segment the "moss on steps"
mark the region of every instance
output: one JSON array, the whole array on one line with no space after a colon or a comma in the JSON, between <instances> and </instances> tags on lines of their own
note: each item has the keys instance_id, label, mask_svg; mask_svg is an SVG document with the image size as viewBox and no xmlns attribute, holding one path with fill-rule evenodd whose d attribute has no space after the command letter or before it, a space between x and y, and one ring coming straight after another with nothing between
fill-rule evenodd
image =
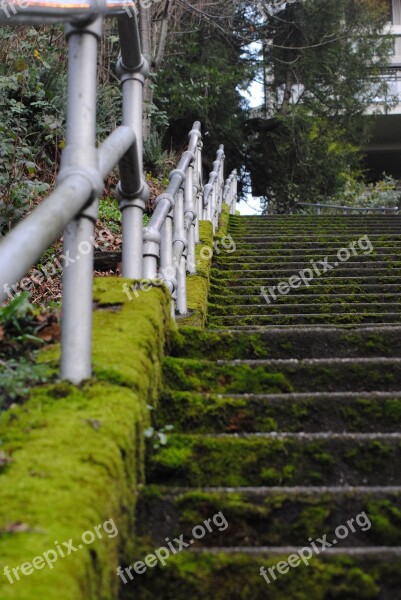
<instances>
[{"instance_id":1,"label":"moss on steps","mask_svg":"<svg viewBox=\"0 0 401 600\"><path fill-rule=\"evenodd\" d=\"M267 557L262 554L254 556L243 553L229 554L222 552L204 552L200 554L191 552L171 557L165 567L149 569L124 588L121 600L153 600L157 598L184 600L191 598L198 600L267 600L336 600L381 600L385 598L397 598L401 587L401 559L388 556L362 559L345 556L325 558L314 558L308 567L301 565L268 585L259 573L262 565L267 569L288 558L288 554Z\"/></svg>"},{"instance_id":2,"label":"moss on steps","mask_svg":"<svg viewBox=\"0 0 401 600\"><path fill-rule=\"evenodd\" d=\"M377 362L373 359L356 360L321 360L289 361L282 363L260 362L256 361L249 364L235 361L221 364L213 362L171 358L167 357L164 361L164 378L166 389L226 394L304 392L343 391L384 391L399 390L401 379L401 362L397 359L386 359L386 363Z\"/></svg>"},{"instance_id":3,"label":"moss on steps","mask_svg":"<svg viewBox=\"0 0 401 600\"><path fill-rule=\"evenodd\" d=\"M340 493L314 488L310 491L269 488L216 490L204 489L185 489L173 491L157 486L149 486L142 489L137 508L138 533L156 548L164 543L166 537L173 539L183 533L186 540L191 538L191 531L193 527L221 511L228 523L228 527L213 527L211 534L195 542L196 547L220 547L303 546L310 537L315 539L326 533L329 540L334 539L336 527L343 522L346 515L350 518L365 513L352 534L340 542L342 547L382 545L398 546L401 535L401 492L344 490Z\"/></svg>"},{"instance_id":4,"label":"moss on steps","mask_svg":"<svg viewBox=\"0 0 401 600\"><path fill-rule=\"evenodd\" d=\"M230 436L170 435L169 445L149 454L148 475L150 482L175 486L228 486L232 487L270 485L376 485L401 485L401 474L399 468L401 457L401 438L379 440L373 439L358 440L351 437L343 438L311 439L305 436L295 438L274 436L266 437L257 436L241 437Z\"/></svg>"},{"instance_id":5,"label":"moss on steps","mask_svg":"<svg viewBox=\"0 0 401 600\"><path fill-rule=\"evenodd\" d=\"M2 600L116 600L119 581L114 571L120 559L130 549L134 517L133 507L137 485L143 480L144 442L143 431L148 423L147 403L156 403L161 379L160 361L166 333L170 329L168 292L161 288L153 289L130 302L122 290L123 280L115 278L101 278L95 282L94 345L94 378L78 387L63 383L34 388L27 403L3 414L0 421L1 451L12 460L0 469L0 596ZM112 538L106 536L63 559L59 557L53 568L41 568L11 585L3 573L4 566L16 567L55 547L55 539L61 544L72 539L77 546L83 533L112 518L120 534ZM55 363L58 359L58 349L51 349L42 355L41 360Z\"/></svg>"},{"instance_id":6,"label":"moss on steps","mask_svg":"<svg viewBox=\"0 0 401 600\"><path fill-rule=\"evenodd\" d=\"M284 432L317 432L322 431L345 432L372 432L379 429L382 433L399 431L401 414L401 397L371 397L365 394L337 396L326 395L322 397L304 394L300 397L292 394L271 397L246 394L242 396L226 396L185 392L167 392L162 395L160 405L154 415L155 428L159 429L174 422L174 432L179 433L201 433Z\"/></svg>"}]
</instances>

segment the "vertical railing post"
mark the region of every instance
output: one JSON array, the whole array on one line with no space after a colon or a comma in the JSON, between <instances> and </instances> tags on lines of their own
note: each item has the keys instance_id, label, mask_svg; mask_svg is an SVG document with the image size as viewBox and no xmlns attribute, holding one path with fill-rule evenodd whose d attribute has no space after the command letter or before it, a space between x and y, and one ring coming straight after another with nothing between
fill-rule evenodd
<instances>
[{"instance_id":1,"label":"vertical railing post","mask_svg":"<svg viewBox=\"0 0 401 600\"><path fill-rule=\"evenodd\" d=\"M197 151L198 161L197 163L198 167L198 183L199 187L197 197L198 230L196 242L199 243L200 239L199 234L199 221L204 219L203 191L203 171L202 156L203 144L202 140L199 140L198 145Z\"/></svg>"},{"instance_id":2,"label":"vertical railing post","mask_svg":"<svg viewBox=\"0 0 401 600\"><path fill-rule=\"evenodd\" d=\"M181 187L177 193L176 202L174 208L174 225L175 227L173 245L173 261L176 265L177 271L177 303L176 301L177 311L181 314L185 314L187 310L186 283L186 267L187 243L185 233L184 210L184 191Z\"/></svg>"},{"instance_id":3,"label":"vertical railing post","mask_svg":"<svg viewBox=\"0 0 401 600\"><path fill-rule=\"evenodd\" d=\"M199 140L196 150L195 154L196 154L194 171L193 176L193 190L195 206L196 217L195 222L195 244L199 243L200 239L200 228L199 230L200 221L203 217L202 210L202 182L201 171L202 165L201 160L201 150L202 142Z\"/></svg>"},{"instance_id":4,"label":"vertical railing post","mask_svg":"<svg viewBox=\"0 0 401 600\"><path fill-rule=\"evenodd\" d=\"M61 377L76 384L91 376L91 362L93 262L94 227L97 216L97 198L103 187L98 171L96 147L96 86L98 42L101 36L102 20L99 18L91 24L82 27L66 25L66 36L68 43L68 93L67 116L66 147L63 153L58 183L75 172L83 174L92 181L93 197L88 199L89 206L68 225L64 232L64 254L61 352Z\"/></svg>"},{"instance_id":5,"label":"vertical railing post","mask_svg":"<svg viewBox=\"0 0 401 600\"><path fill-rule=\"evenodd\" d=\"M173 264L173 209L171 209L166 218L162 226L161 231L160 258L160 269L161 275L171 294L171 310L173 318L175 317L175 301L177 297L177 281L175 275L175 270Z\"/></svg>"},{"instance_id":6,"label":"vertical railing post","mask_svg":"<svg viewBox=\"0 0 401 600\"><path fill-rule=\"evenodd\" d=\"M149 189L142 177L143 161L143 93L145 81L148 74L148 65L140 50L138 28L133 26L129 14L118 18L122 54L117 63L117 73L121 79L122 99L122 124L133 129L136 139L134 152L135 164L127 164L127 160L121 160L120 165L121 180L117 187L117 195L120 201L120 208L122 212L122 275L127 278L138 279L142 277L143 272L142 268L143 240L142 234L143 224L143 217L149 195Z\"/></svg>"},{"instance_id":7,"label":"vertical railing post","mask_svg":"<svg viewBox=\"0 0 401 600\"><path fill-rule=\"evenodd\" d=\"M225 161L225 157L223 154L221 161L218 178L218 193L217 214L217 218L216 227L218 227L219 222L219 218L222 208L223 201L224 183L224 175Z\"/></svg>"},{"instance_id":8,"label":"vertical railing post","mask_svg":"<svg viewBox=\"0 0 401 600\"><path fill-rule=\"evenodd\" d=\"M157 273L157 262L160 255L161 234L157 229L146 227L143 232L143 278L151 280L156 279Z\"/></svg>"},{"instance_id":9,"label":"vertical railing post","mask_svg":"<svg viewBox=\"0 0 401 600\"><path fill-rule=\"evenodd\" d=\"M185 229L187 232L187 269L190 274L196 274L195 240L195 221L197 221L194 199L194 187L193 183L194 177L194 162L188 168L186 173L184 197L184 217Z\"/></svg>"}]
</instances>

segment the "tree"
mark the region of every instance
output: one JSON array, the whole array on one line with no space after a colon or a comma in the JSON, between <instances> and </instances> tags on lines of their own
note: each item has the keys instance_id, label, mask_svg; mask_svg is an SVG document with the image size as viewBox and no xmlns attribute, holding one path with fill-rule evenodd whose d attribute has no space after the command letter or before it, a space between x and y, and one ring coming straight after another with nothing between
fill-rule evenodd
<instances>
[{"instance_id":1,"label":"tree","mask_svg":"<svg viewBox=\"0 0 401 600\"><path fill-rule=\"evenodd\" d=\"M244 126L246 114L246 104L240 92L241 87L246 88L253 76L247 62L243 60L243 41L238 34L238 3L226 0L220 0L208 3L203 0L190 3L186 1L175 6L171 14L163 60L158 66L157 74L153 76L154 82L154 104L157 110L153 117L152 131L158 130L166 148L180 150L193 121L200 119L205 139L205 172L209 171L215 158L215 152L221 143L225 144L227 161L226 172L239 167L244 163L245 146ZM159 114L164 115L165 121L160 124Z\"/></svg>"},{"instance_id":2,"label":"tree","mask_svg":"<svg viewBox=\"0 0 401 600\"><path fill-rule=\"evenodd\" d=\"M369 137L370 121L364 114L367 106L383 93L386 84L381 75L387 63L391 45L390 37L382 34L388 15L388 5L386 0L299 0L289 3L276 3L274 10L260 12L258 34L263 43L266 90L265 117L249 121L250 141L249 167L255 192L266 197L265 208L269 204L274 210L285 211L297 201L319 201L339 192L347 180L349 172L360 170L360 147ZM259 10L267 5L259 4Z\"/></svg>"}]
</instances>

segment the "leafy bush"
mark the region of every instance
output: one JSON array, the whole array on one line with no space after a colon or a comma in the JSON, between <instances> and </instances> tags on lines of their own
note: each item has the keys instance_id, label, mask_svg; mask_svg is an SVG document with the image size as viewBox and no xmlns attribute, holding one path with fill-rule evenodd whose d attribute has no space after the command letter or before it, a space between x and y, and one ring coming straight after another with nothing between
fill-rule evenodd
<instances>
[{"instance_id":1,"label":"leafy bush","mask_svg":"<svg viewBox=\"0 0 401 600\"><path fill-rule=\"evenodd\" d=\"M144 161L145 169L154 175L162 178L168 176L169 172L174 168L177 162L177 154L163 150L162 143L162 136L157 131L153 131L144 143Z\"/></svg>"},{"instance_id":2,"label":"leafy bush","mask_svg":"<svg viewBox=\"0 0 401 600\"><path fill-rule=\"evenodd\" d=\"M47 365L39 364L34 364L29 358L21 357L22 358L8 360L7 362L0 360L0 410L5 408L12 402L21 401L28 395L32 386L42 384L48 382L52 376L52 372Z\"/></svg>"},{"instance_id":3,"label":"leafy bush","mask_svg":"<svg viewBox=\"0 0 401 600\"><path fill-rule=\"evenodd\" d=\"M383 173L383 179L374 183L366 184L351 177L346 182L345 190L335 198L335 203L342 202L340 203L347 206L381 208L381 207L390 208L400 207L401 191L397 180Z\"/></svg>"},{"instance_id":4,"label":"leafy bush","mask_svg":"<svg viewBox=\"0 0 401 600\"><path fill-rule=\"evenodd\" d=\"M26 291L17 296L5 307L0 307L0 326L2 331L17 342L24 342L29 340L41 342L40 339L33 335L37 324L34 314L34 308L29 299L29 295Z\"/></svg>"},{"instance_id":5,"label":"leafy bush","mask_svg":"<svg viewBox=\"0 0 401 600\"><path fill-rule=\"evenodd\" d=\"M37 198L47 192L53 180L64 138L65 56L64 44L58 42L62 37L62 29L54 27L51 31L39 28L23 27L16 29L0 29L0 108L2 115L0 127L0 194L2 199L0 203L0 235L6 233L33 205Z\"/></svg>"}]
</instances>

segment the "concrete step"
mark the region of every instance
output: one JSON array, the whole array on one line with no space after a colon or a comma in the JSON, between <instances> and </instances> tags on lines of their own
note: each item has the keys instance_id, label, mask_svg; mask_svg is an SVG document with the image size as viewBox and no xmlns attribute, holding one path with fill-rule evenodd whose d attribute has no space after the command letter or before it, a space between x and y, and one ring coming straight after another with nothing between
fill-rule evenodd
<instances>
[{"instance_id":1,"label":"concrete step","mask_svg":"<svg viewBox=\"0 0 401 600\"><path fill-rule=\"evenodd\" d=\"M322 260L326 257L319 253L311 254L309 250L305 249L301 255L302 250L298 249L290 249L277 252L267 253L262 254L256 250L254 253L238 255L238 252L214 254L213 264L220 265L238 264L257 263L263 262L267 264L279 262L284 263L292 263L297 262L308 263L313 260L316 261ZM397 252L391 252L391 248L383 248L380 252L375 251L370 254L360 254L350 257L349 261L368 262L371 260L391 261L400 262L400 254ZM330 263L336 261L338 248L333 250L327 255Z\"/></svg>"},{"instance_id":2,"label":"concrete step","mask_svg":"<svg viewBox=\"0 0 401 600\"><path fill-rule=\"evenodd\" d=\"M312 295L320 294L327 297L337 293L340 295L349 294L358 294L362 293L371 294L378 294L382 291L384 295L387 294L401 294L401 283L378 284L371 278L367 284L363 277L349 281L345 285L343 280L332 281L327 284L327 278L323 279L320 278L312 282L309 287L304 286L298 289L292 289L291 296L302 295ZM242 284L220 286L217 282L211 284L210 290L212 295L221 295L223 292L226 297L240 295L261 295L261 286L257 284L250 285ZM277 280L270 285L277 285Z\"/></svg>"},{"instance_id":3,"label":"concrete step","mask_svg":"<svg viewBox=\"0 0 401 600\"><path fill-rule=\"evenodd\" d=\"M178 392L170 391L163 394L154 417L154 427L158 430L174 422L174 433L210 433L311 432L330 431L339 433L344 432L396 432L400 430L401 407L401 392L353 392L341 393L333 392L270 394L205 394L190 392Z\"/></svg>"},{"instance_id":4,"label":"concrete step","mask_svg":"<svg viewBox=\"0 0 401 600\"><path fill-rule=\"evenodd\" d=\"M264 247L259 245L255 246L247 244L242 247L236 245L235 252L227 253L224 249L220 250L220 254L215 253L215 260L229 262L245 262L253 260L256 258L268 261L291 260L292 257L294 261L303 260L309 261L310 259L321 260L327 255L334 257L337 253L339 249L339 245L325 245L304 247L297 245L293 245L286 247L271 247L268 243ZM387 255L392 255L397 261L400 256L401 244L384 244L380 246L375 246L374 250L371 254L367 255L367 259L376 256L381 256L383 260L387 260ZM364 259L364 254L359 254L360 258Z\"/></svg>"},{"instance_id":5,"label":"concrete step","mask_svg":"<svg viewBox=\"0 0 401 600\"><path fill-rule=\"evenodd\" d=\"M230 271L235 270L243 272L252 271L272 271L284 269L291 270L295 273L306 268L313 268L314 264L319 271L323 272L327 262L320 263L320 259L298 260L290 260L276 258L273 260L266 261L260 257L258 261L256 257L252 260L248 261L237 261L220 259L213 262L213 268L218 271ZM377 269L390 270L396 268L401 268L401 260L395 261L394 257L384 260L379 256L362 256L352 257L345 263L341 263L334 255L328 259L328 265L334 265L336 262L338 267L345 268L346 266L353 269Z\"/></svg>"},{"instance_id":6,"label":"concrete step","mask_svg":"<svg viewBox=\"0 0 401 600\"><path fill-rule=\"evenodd\" d=\"M359 277L374 277L379 274L381 280L383 277L391 277L398 278L401 282L401 269L398 265L394 266L391 262L381 267L374 264L376 263L369 263L362 266L357 266L347 263L336 263L331 265L331 269L324 272L323 268L319 271L320 275L313 270L311 265L301 267L308 269L305 277L307 283L320 277L328 279ZM280 280L287 280L291 277L296 276L299 278L299 271L289 268L285 265L284 267L250 270L252 269L233 269L221 270L213 268L210 275L215 279L221 280L222 285L228 280L231 282L240 279L259 279L274 278Z\"/></svg>"},{"instance_id":7,"label":"concrete step","mask_svg":"<svg viewBox=\"0 0 401 600\"><path fill-rule=\"evenodd\" d=\"M166 538L173 539L183 534L185 539L191 539L194 526L219 513L223 514L225 521L216 520L220 527L210 522L211 531L200 540L196 541L194 547L252 547L281 547L294 546L303 547L309 538L318 538L325 534L329 543L335 539L337 548L359 548L372 549L376 546L399 547L401 536L401 487L288 487L173 488L156 486L149 486L142 489L137 506L138 532L140 536L150 536L154 547L163 546ZM343 539L337 538L336 531L338 525L340 535Z\"/></svg>"},{"instance_id":8,"label":"concrete step","mask_svg":"<svg viewBox=\"0 0 401 600\"><path fill-rule=\"evenodd\" d=\"M337 270L312 279L306 284L296 288L292 288L292 292L300 289L304 292L306 288L312 289L319 288L328 292L337 290L339 286L347 286L350 292L354 291L354 286L371 284L396 285L400 285L401 282L400 275L394 270L393 274L382 274L382 271L370 273L368 270L365 276L347 273L345 272L341 273ZM261 271L261 275L251 276L250 272L243 274L239 273L239 277L235 278L222 277L222 272L215 274L211 277L211 284L215 286L220 284L220 290L227 288L225 291L229 292L238 286L256 287L278 285L282 282L288 282L290 278L297 274L282 271L280 272L268 273ZM299 280L291 280L298 286ZM308 273L304 279L308 279Z\"/></svg>"},{"instance_id":9,"label":"concrete step","mask_svg":"<svg viewBox=\"0 0 401 600\"><path fill-rule=\"evenodd\" d=\"M339 324L331 323L324 323L314 324L302 323L292 324L259 325L255 324L251 325L241 325L219 326L209 326L208 331L220 334L225 333L235 334L242 333L255 333L268 332L273 329L276 330L287 331L296 328L301 331L306 331L313 327L317 327L322 330L335 328L341 331L349 331L356 328L361 329L365 328L370 329L373 327L389 327L393 326L393 322L381 322L379 323L362 322L358 323Z\"/></svg>"},{"instance_id":10,"label":"concrete step","mask_svg":"<svg viewBox=\"0 0 401 600\"><path fill-rule=\"evenodd\" d=\"M313 252L321 251L323 255L331 250L335 252L344 247L348 246L351 240L349 238L345 239L329 239L324 236L315 239L300 236L300 239L288 239L284 236L279 236L279 239L275 240L266 238L252 241L237 241L236 246L237 250L248 250L255 251L259 249L275 250L284 251L290 249L312 249ZM393 248L394 251L400 247L400 239L393 236L381 236L380 238L371 240L375 252L382 248Z\"/></svg>"},{"instance_id":11,"label":"concrete step","mask_svg":"<svg viewBox=\"0 0 401 600\"><path fill-rule=\"evenodd\" d=\"M390 313L401 313L401 296L398 300L398 303L366 302L353 301L343 302L333 302L329 303L317 302L308 304L288 303L285 304L276 302L275 298L268 294L266 296L267 300L263 304L255 305L239 304L226 306L222 305L209 304L208 312L209 316L214 315L220 316L255 315L261 317L273 315L287 315L328 314L328 313L352 315L353 314L375 313L384 315Z\"/></svg>"},{"instance_id":12,"label":"concrete step","mask_svg":"<svg viewBox=\"0 0 401 600\"><path fill-rule=\"evenodd\" d=\"M167 561L152 568L142 567L138 568L140 575L131 570L132 579L125 575L126 585L122 585L121 600L152 600L156 598L183 600L194 598L198 600L270 600L327 600L331 599L346 600L399 600L401 585L401 565L400 550L384 547L372 549L343 549L339 552L330 548L310 561L306 560L292 561L292 568L279 563L301 549L292 547L248 549L243 547L231 548L223 547L201 551L183 551L176 555L171 554ZM138 549L136 559L143 562L144 557L155 550L148 545ZM260 574L262 566L268 576L267 582Z\"/></svg>"},{"instance_id":13,"label":"concrete step","mask_svg":"<svg viewBox=\"0 0 401 600\"><path fill-rule=\"evenodd\" d=\"M170 348L170 355L174 357L204 360L206 356L210 361L222 359L228 360L241 359L270 359L336 358L387 357L401 357L401 325L369 327L354 327L350 329L328 327L322 328L312 326L306 329L297 327L273 328L259 332L225 332L205 331L195 328L180 328Z\"/></svg>"},{"instance_id":14,"label":"concrete step","mask_svg":"<svg viewBox=\"0 0 401 600\"><path fill-rule=\"evenodd\" d=\"M401 324L401 312L393 313L369 313L335 314L331 313L298 314L296 315L287 314L263 315L248 315L248 314L229 316L209 316L207 322L208 327L211 329L227 328L232 329L239 326L247 328L273 326L271 327L303 325L308 326L313 325L317 326L330 325L361 325L365 324L371 326L380 324L387 325L393 323Z\"/></svg>"},{"instance_id":15,"label":"concrete step","mask_svg":"<svg viewBox=\"0 0 401 600\"><path fill-rule=\"evenodd\" d=\"M307 233L298 230L297 232L263 234L241 235L241 243L276 242L285 243L286 241L301 242L308 242L340 243L340 247L347 246L354 242L356 250L358 246L357 242L364 234L351 237L345 232L327 233L323 232ZM398 233L388 232L387 231L370 233L368 237L373 246L376 242L385 241L401 241L401 227Z\"/></svg>"},{"instance_id":16,"label":"concrete step","mask_svg":"<svg viewBox=\"0 0 401 600\"><path fill-rule=\"evenodd\" d=\"M171 390L221 394L242 393L268 394L298 392L344 392L397 391L401 389L401 358L356 358L290 359L213 361L205 361L167 357L164 361L164 375L165 389Z\"/></svg>"},{"instance_id":17,"label":"concrete step","mask_svg":"<svg viewBox=\"0 0 401 600\"><path fill-rule=\"evenodd\" d=\"M396 304L401 302L401 295L388 293L384 294L375 293L374 294L359 292L351 294L312 294L314 293L304 294L300 293L287 295L278 295L274 303L283 305L296 303L300 305L305 304L331 304L361 302L374 304L381 303ZM223 305L227 310L230 306L243 305L250 307L266 302L261 292L259 294L247 295L236 294L222 295L213 294L209 296L209 305Z\"/></svg>"},{"instance_id":18,"label":"concrete step","mask_svg":"<svg viewBox=\"0 0 401 600\"><path fill-rule=\"evenodd\" d=\"M201 487L210 486L214 487L227 486L232 487L255 486L340 485L361 486L399 486L401 482L401 471L399 467L401 456L401 434L335 434L287 433L283 434L265 433L266 434L188 435L173 434L169 436L168 444L148 454L147 481L158 485Z\"/></svg>"},{"instance_id":19,"label":"concrete step","mask_svg":"<svg viewBox=\"0 0 401 600\"><path fill-rule=\"evenodd\" d=\"M333 233L333 223L301 223L295 222L291 223L281 222L267 222L269 223L247 224L240 224L230 223L229 227L229 231L245 232L251 234L257 232L279 232L284 234L288 231L300 231L309 233L322 232ZM362 232L362 234L372 231L371 232L393 230L397 233L401 228L401 222L392 222L376 223L372 221L361 223L356 222L352 223L338 223L335 230L339 232Z\"/></svg>"},{"instance_id":20,"label":"concrete step","mask_svg":"<svg viewBox=\"0 0 401 600\"><path fill-rule=\"evenodd\" d=\"M302 213L290 214L243 215L230 215L229 219L230 223L259 223L271 221L281 221L290 223L295 221L310 220L317 223L333 220L346 223L356 221L372 220L378 222L389 220L396 221L401 219L401 214L398 212L394 213L386 212L387 213L374 212L367 213L353 212L346 215L342 213L330 214L308 214Z\"/></svg>"}]
</instances>

